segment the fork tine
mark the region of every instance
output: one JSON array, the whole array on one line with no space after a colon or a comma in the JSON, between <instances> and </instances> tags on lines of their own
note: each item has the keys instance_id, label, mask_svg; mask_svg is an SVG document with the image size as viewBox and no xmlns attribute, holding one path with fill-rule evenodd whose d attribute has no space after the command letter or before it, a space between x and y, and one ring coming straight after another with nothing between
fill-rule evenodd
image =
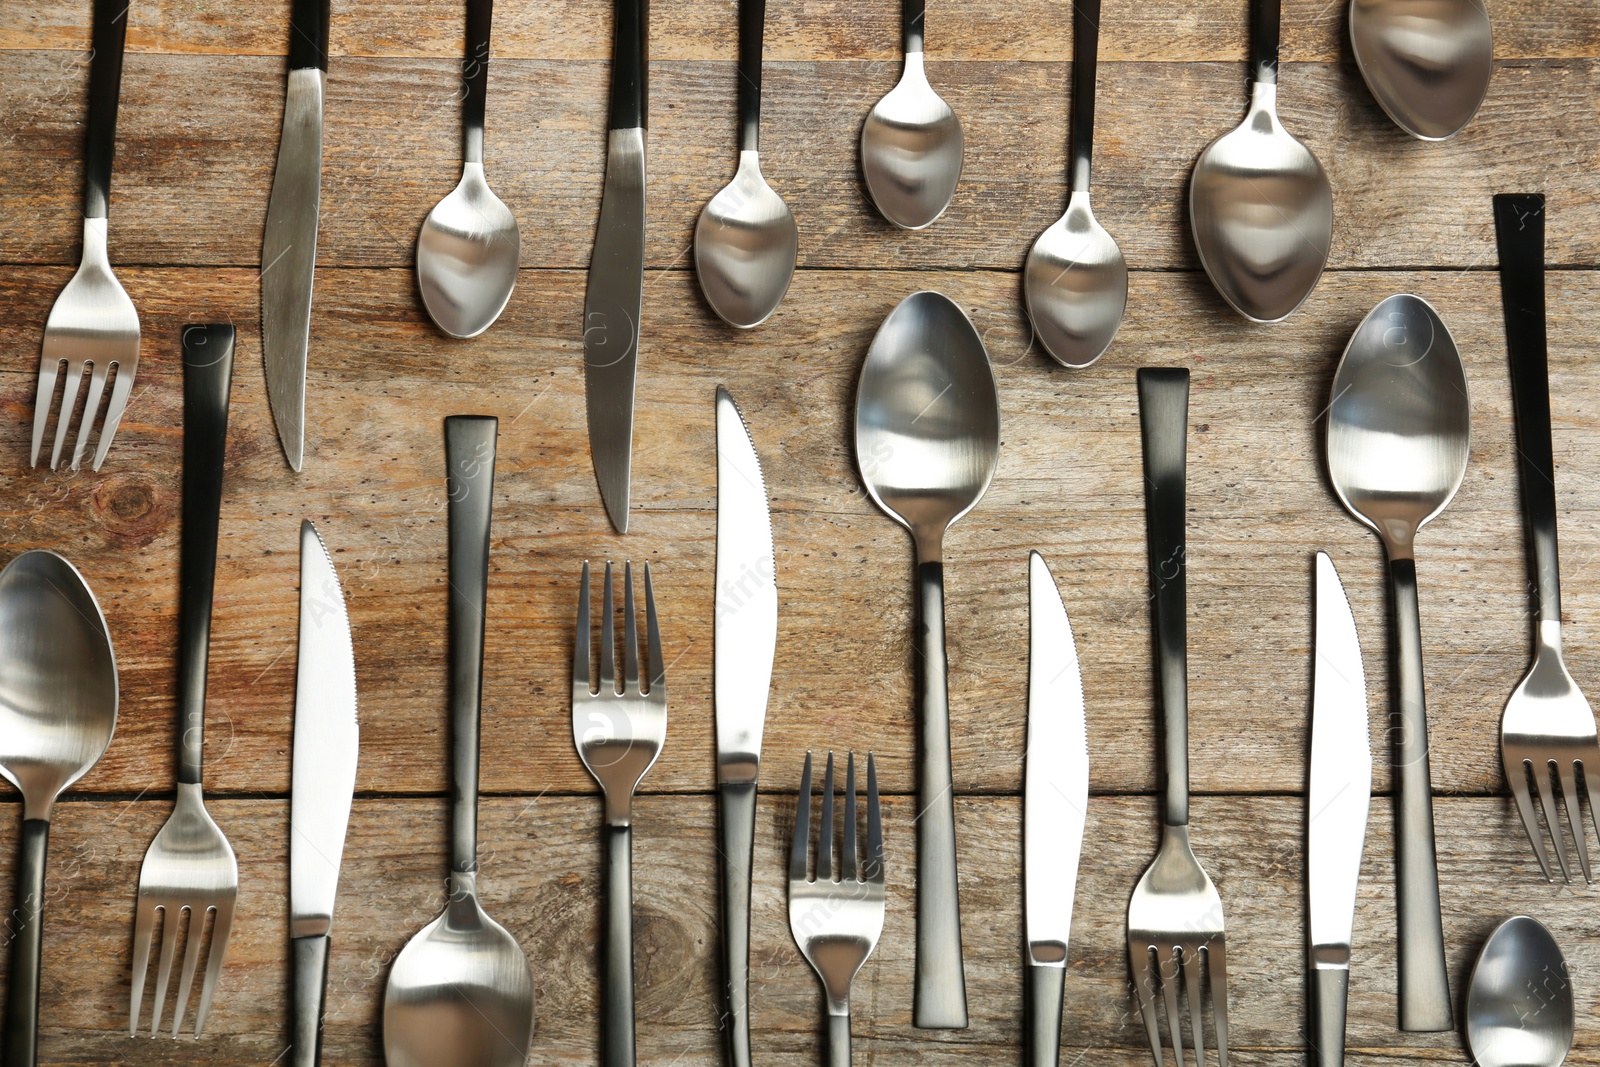
<instances>
[{"instance_id":1,"label":"fork tine","mask_svg":"<svg viewBox=\"0 0 1600 1067\"><path fill-rule=\"evenodd\" d=\"M165 1004L176 944L185 909L163 906L162 941L152 1017L151 1035L158 1033Z\"/></svg>"},{"instance_id":2,"label":"fork tine","mask_svg":"<svg viewBox=\"0 0 1600 1067\"><path fill-rule=\"evenodd\" d=\"M624 582L624 688L627 693L639 693L639 653L633 581L631 571L631 563L625 563Z\"/></svg>"},{"instance_id":3,"label":"fork tine","mask_svg":"<svg viewBox=\"0 0 1600 1067\"><path fill-rule=\"evenodd\" d=\"M1157 968L1169 1025L1169 1033L1175 1061L1177 1067L1185 1067L1185 1058L1179 992L1181 966L1176 945L1165 952L1157 945ZM1198 1063L1195 1067L1204 1067ZM1170 970L1168 964L1170 958Z\"/></svg>"},{"instance_id":4,"label":"fork tine","mask_svg":"<svg viewBox=\"0 0 1600 1067\"><path fill-rule=\"evenodd\" d=\"M1528 781L1531 767L1527 761L1514 761L1507 756L1503 761L1504 772L1525 830L1547 881L1553 883L1554 879L1530 795Z\"/></svg>"},{"instance_id":5,"label":"fork tine","mask_svg":"<svg viewBox=\"0 0 1600 1067\"><path fill-rule=\"evenodd\" d=\"M612 577L612 565L609 560L606 565L603 592L600 667L600 690L602 695L615 695L615 626Z\"/></svg>"},{"instance_id":6,"label":"fork tine","mask_svg":"<svg viewBox=\"0 0 1600 1067\"><path fill-rule=\"evenodd\" d=\"M1160 1035L1153 983L1157 980L1151 966L1151 947L1139 942L1129 941L1129 963L1141 1016L1145 1027L1147 1039L1154 1059L1155 1067L1164 1067L1163 1047Z\"/></svg>"},{"instance_id":7,"label":"fork tine","mask_svg":"<svg viewBox=\"0 0 1600 1067\"><path fill-rule=\"evenodd\" d=\"M61 360L47 355L41 357L39 377L36 398L32 436L31 465L37 468L39 456L50 415L52 411L56 381L60 372Z\"/></svg>"},{"instance_id":8,"label":"fork tine","mask_svg":"<svg viewBox=\"0 0 1600 1067\"><path fill-rule=\"evenodd\" d=\"M807 876L807 856L809 844L809 828L811 793L812 765L811 753L807 751L797 799L794 830L791 847L789 874L791 881L805 881Z\"/></svg>"},{"instance_id":9,"label":"fork tine","mask_svg":"<svg viewBox=\"0 0 1600 1067\"><path fill-rule=\"evenodd\" d=\"M1572 830L1581 869L1586 882L1592 881L1591 867L1586 838L1585 827L1581 812L1581 803L1576 782L1575 761L1568 759L1558 764L1557 769L1567 813L1569 826Z\"/></svg>"},{"instance_id":10,"label":"fork tine","mask_svg":"<svg viewBox=\"0 0 1600 1067\"><path fill-rule=\"evenodd\" d=\"M592 695L591 676L591 662L590 573L589 564L585 560L582 570L574 646L573 679L575 693L581 687L584 692Z\"/></svg>"},{"instance_id":11,"label":"fork tine","mask_svg":"<svg viewBox=\"0 0 1600 1067\"><path fill-rule=\"evenodd\" d=\"M1545 818L1547 827L1554 844L1554 850L1565 881L1570 883L1571 876L1556 806L1551 778L1551 765L1554 761L1532 764L1534 782Z\"/></svg>"},{"instance_id":12,"label":"fork tine","mask_svg":"<svg viewBox=\"0 0 1600 1067\"><path fill-rule=\"evenodd\" d=\"M840 872L841 880L856 881L860 878L857 857L856 804L856 781L853 750L847 756L847 773L845 799L845 814L842 846L840 856Z\"/></svg>"},{"instance_id":13,"label":"fork tine","mask_svg":"<svg viewBox=\"0 0 1600 1067\"><path fill-rule=\"evenodd\" d=\"M1201 980L1200 953L1198 946L1186 946L1182 949L1181 962L1184 993L1188 1006L1193 1048L1196 1067L1205 1067L1205 1054L1203 992Z\"/></svg>"},{"instance_id":14,"label":"fork tine","mask_svg":"<svg viewBox=\"0 0 1600 1067\"><path fill-rule=\"evenodd\" d=\"M98 414L109 370L108 361L102 360L92 365L90 383L83 416L80 422L74 446L70 469L74 471L79 469L81 459Z\"/></svg>"},{"instance_id":15,"label":"fork tine","mask_svg":"<svg viewBox=\"0 0 1600 1067\"><path fill-rule=\"evenodd\" d=\"M873 754L869 751L867 760L867 867L865 874L866 880L882 885L884 878L884 854L879 795Z\"/></svg>"},{"instance_id":16,"label":"fork tine","mask_svg":"<svg viewBox=\"0 0 1600 1067\"><path fill-rule=\"evenodd\" d=\"M137 1036L143 994L147 973L156 908L139 906L136 911L133 948L132 983L130 1002L130 1036Z\"/></svg>"},{"instance_id":17,"label":"fork tine","mask_svg":"<svg viewBox=\"0 0 1600 1067\"><path fill-rule=\"evenodd\" d=\"M68 360L62 403L57 418L57 427L51 457L51 469L58 469L61 453L66 439L84 369L84 363Z\"/></svg>"},{"instance_id":18,"label":"fork tine","mask_svg":"<svg viewBox=\"0 0 1600 1067\"><path fill-rule=\"evenodd\" d=\"M207 966L196 1016L195 1036L199 1037L203 1033L219 977L225 960L233 918L233 900L228 900L217 907L211 938Z\"/></svg>"},{"instance_id":19,"label":"fork tine","mask_svg":"<svg viewBox=\"0 0 1600 1067\"><path fill-rule=\"evenodd\" d=\"M178 1037L182 1026L204 937L205 925L210 909L190 910L189 926L177 997L173 1012L172 1037Z\"/></svg>"},{"instance_id":20,"label":"fork tine","mask_svg":"<svg viewBox=\"0 0 1600 1067\"><path fill-rule=\"evenodd\" d=\"M1595 777L1591 776L1587 768L1579 760L1578 769L1583 776L1589 805L1590 818L1596 829L1597 834L1600 834L1600 784ZM1586 878L1590 873L1586 871Z\"/></svg>"},{"instance_id":21,"label":"fork tine","mask_svg":"<svg viewBox=\"0 0 1600 1067\"><path fill-rule=\"evenodd\" d=\"M816 868L816 877L819 882L832 880L832 865L831 861L833 848L834 766L833 754L830 750L826 766L822 796L821 819L818 841Z\"/></svg>"},{"instance_id":22,"label":"fork tine","mask_svg":"<svg viewBox=\"0 0 1600 1067\"><path fill-rule=\"evenodd\" d=\"M1207 943L1204 950L1208 969L1208 977L1213 1007L1213 1023L1215 1028L1219 1067L1228 1067L1228 1013L1226 956L1225 937L1218 936Z\"/></svg>"},{"instance_id":23,"label":"fork tine","mask_svg":"<svg viewBox=\"0 0 1600 1067\"><path fill-rule=\"evenodd\" d=\"M661 651L661 644L652 584L650 567L647 561L644 567L644 576L646 607L647 641L649 660L650 683L647 695L660 700L666 700L665 665Z\"/></svg>"},{"instance_id":24,"label":"fork tine","mask_svg":"<svg viewBox=\"0 0 1600 1067\"><path fill-rule=\"evenodd\" d=\"M93 464L93 471L99 470L114 439L126 408L134 378L133 367L118 362L117 373L112 385L111 399L108 405L105 420L97 443Z\"/></svg>"}]
</instances>

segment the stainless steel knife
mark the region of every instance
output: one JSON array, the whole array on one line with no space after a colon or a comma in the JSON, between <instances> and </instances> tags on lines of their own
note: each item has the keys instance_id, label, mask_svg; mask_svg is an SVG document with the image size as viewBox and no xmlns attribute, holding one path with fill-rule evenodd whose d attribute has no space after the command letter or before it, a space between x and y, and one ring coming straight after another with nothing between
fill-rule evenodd
<instances>
[{"instance_id":1,"label":"stainless steel knife","mask_svg":"<svg viewBox=\"0 0 1600 1067\"><path fill-rule=\"evenodd\" d=\"M1028 957L1028 1067L1056 1067L1059 1051L1065 968L1088 797L1089 771L1084 701L1080 670L1070 623L1051 573L1040 552L1030 553L1030 661L1028 721L1023 808L1024 848L1025 929Z\"/></svg>"},{"instance_id":2,"label":"stainless steel knife","mask_svg":"<svg viewBox=\"0 0 1600 1067\"><path fill-rule=\"evenodd\" d=\"M745 424L728 390L719 386L716 393L718 494L714 624L714 678L720 814L725 1011L729 1062L734 1067L750 1067L750 1036L748 1007L750 896L759 758L776 645L778 604L772 531L761 466Z\"/></svg>"},{"instance_id":3,"label":"stainless steel knife","mask_svg":"<svg viewBox=\"0 0 1600 1067\"><path fill-rule=\"evenodd\" d=\"M301 574L299 640L292 770L290 858L290 917L293 1011L291 1067L315 1067L320 1057L321 1023L333 909L354 788L358 754L357 696L352 637L344 598L332 561L313 524L306 520L301 526Z\"/></svg>"},{"instance_id":4,"label":"stainless steel knife","mask_svg":"<svg viewBox=\"0 0 1600 1067\"><path fill-rule=\"evenodd\" d=\"M625 534L628 525L635 384L641 316L645 226L645 160L647 97L647 0L615 0L607 162L597 231L588 276L583 328L587 413L592 460L603 501L615 530Z\"/></svg>"},{"instance_id":5,"label":"stainless steel knife","mask_svg":"<svg viewBox=\"0 0 1600 1067\"><path fill-rule=\"evenodd\" d=\"M262 344L269 402L289 466L299 472L303 460L305 383L320 194L324 94L327 63L329 0L292 0L287 91L280 144L266 220L261 267Z\"/></svg>"},{"instance_id":6,"label":"stainless steel knife","mask_svg":"<svg viewBox=\"0 0 1600 1067\"><path fill-rule=\"evenodd\" d=\"M1317 1067L1342 1067L1353 920L1372 782L1372 768L1366 684L1354 620L1342 584L1327 553L1317 552L1315 655L1308 810L1307 884L1309 894L1312 1045Z\"/></svg>"}]
</instances>

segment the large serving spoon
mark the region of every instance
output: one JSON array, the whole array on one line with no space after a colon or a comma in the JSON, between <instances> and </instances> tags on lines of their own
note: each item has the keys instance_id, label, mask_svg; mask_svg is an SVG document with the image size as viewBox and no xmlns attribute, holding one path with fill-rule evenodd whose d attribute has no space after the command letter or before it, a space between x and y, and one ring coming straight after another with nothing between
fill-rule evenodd
<instances>
[{"instance_id":1,"label":"large serving spoon","mask_svg":"<svg viewBox=\"0 0 1600 1067\"><path fill-rule=\"evenodd\" d=\"M416 259L417 278L424 305L439 328L452 337L468 339L484 332L501 314L515 286L520 259L520 233L514 215L487 185L484 167L484 125L493 0L467 0L467 53L462 65L463 87L464 166L459 185L435 206L425 220L417 242Z\"/></svg>"},{"instance_id":2,"label":"large serving spoon","mask_svg":"<svg viewBox=\"0 0 1600 1067\"><path fill-rule=\"evenodd\" d=\"M116 723L119 695L114 653L102 613L84 579L68 561L50 551L23 552L0 572L0 773L23 793L23 815L17 871L17 907L6 927L12 939L1 1061L9 1067L32 1067L36 1063L46 853L53 805L58 796L95 764L110 743Z\"/></svg>"},{"instance_id":3,"label":"large serving spoon","mask_svg":"<svg viewBox=\"0 0 1600 1067\"><path fill-rule=\"evenodd\" d=\"M704 207L695 228L694 249L697 275L708 304L719 317L736 328L751 328L767 320L782 300L793 277L798 251L797 225L784 200L764 181L758 157L765 0L741 0L738 71L739 161L735 178Z\"/></svg>"},{"instance_id":4,"label":"large serving spoon","mask_svg":"<svg viewBox=\"0 0 1600 1067\"><path fill-rule=\"evenodd\" d=\"M1024 299L1037 339L1052 357L1067 367L1085 367L1095 362L1111 344L1121 324L1128 294L1128 269L1118 244L1092 214L1089 196L1100 5L1100 0L1079 0L1073 4L1073 81L1071 111L1071 149L1070 196L1065 214L1037 238L1028 255L1024 272Z\"/></svg>"},{"instance_id":5,"label":"large serving spoon","mask_svg":"<svg viewBox=\"0 0 1600 1067\"><path fill-rule=\"evenodd\" d=\"M1252 95L1248 114L1237 128L1212 142L1199 157L1190 180L1189 204L1193 236L1201 262L1219 293L1236 310L1255 321L1274 322L1284 319L1306 300L1323 272L1332 243L1332 193L1326 173L1312 152L1283 128L1276 111L1281 0L1252 0Z\"/></svg>"},{"instance_id":6,"label":"large serving spoon","mask_svg":"<svg viewBox=\"0 0 1600 1067\"><path fill-rule=\"evenodd\" d=\"M1493 70L1493 31L1484 0L1350 0L1348 22L1353 51L1360 71L1375 99L1394 122L1412 136L1429 141L1450 138L1468 124L1485 98Z\"/></svg>"},{"instance_id":7,"label":"large serving spoon","mask_svg":"<svg viewBox=\"0 0 1600 1067\"><path fill-rule=\"evenodd\" d=\"M1327 459L1333 487L1347 510L1378 533L1386 549L1394 614L1396 698L1390 715L1396 792L1399 1000L1401 1030L1440 1031L1451 1027L1451 1004L1446 971L1436 863L1414 542L1418 530L1442 511L1462 484L1469 453L1470 412L1464 367L1453 339L1433 308L1417 296L1396 294L1379 303L1356 330L1336 371L1327 418Z\"/></svg>"},{"instance_id":8,"label":"large serving spoon","mask_svg":"<svg viewBox=\"0 0 1600 1067\"><path fill-rule=\"evenodd\" d=\"M449 896L443 913L411 939L392 965L384 1000L383 1041L387 1067L524 1067L534 1029L534 995L528 962L518 942L483 910L476 894L478 767L487 572L497 419L480 416L453 416L446 419L449 564L449 641L451 692L452 817Z\"/></svg>"},{"instance_id":9,"label":"large serving spoon","mask_svg":"<svg viewBox=\"0 0 1600 1067\"><path fill-rule=\"evenodd\" d=\"M1477 1067L1560 1067L1574 1037L1575 1007L1566 960L1548 929L1535 919L1520 915L1503 921L1482 948L1470 981L1466 1003L1466 1037Z\"/></svg>"},{"instance_id":10,"label":"large serving spoon","mask_svg":"<svg viewBox=\"0 0 1600 1067\"><path fill-rule=\"evenodd\" d=\"M991 362L980 336L960 308L941 293L922 291L906 297L883 322L870 347L859 379L855 418L855 449L865 488L879 508L912 532L917 563L920 764L918 773L917 866L917 934L914 1025L920 1028L965 1028L967 1016L959 915L944 621L942 546L945 530L979 503L996 470L1000 441L998 396Z\"/></svg>"},{"instance_id":11,"label":"large serving spoon","mask_svg":"<svg viewBox=\"0 0 1600 1067\"><path fill-rule=\"evenodd\" d=\"M889 222L906 229L917 230L930 225L948 209L963 167L964 141L962 126L947 103L931 88L926 76L923 51L924 0L902 0L903 70L900 80L869 112L860 137L860 159L864 181L874 205Z\"/></svg>"}]
</instances>

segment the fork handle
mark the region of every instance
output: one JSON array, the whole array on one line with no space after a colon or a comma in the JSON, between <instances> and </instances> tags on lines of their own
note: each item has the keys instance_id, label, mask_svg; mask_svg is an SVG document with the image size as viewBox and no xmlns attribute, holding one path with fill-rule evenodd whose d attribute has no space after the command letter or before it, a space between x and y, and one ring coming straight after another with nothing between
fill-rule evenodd
<instances>
[{"instance_id":1,"label":"fork handle","mask_svg":"<svg viewBox=\"0 0 1600 1067\"><path fill-rule=\"evenodd\" d=\"M324 999L330 944L329 936L325 934L292 938L293 985L292 990L292 1029L293 1047L289 1067L317 1067L320 1061Z\"/></svg>"},{"instance_id":2,"label":"fork handle","mask_svg":"<svg viewBox=\"0 0 1600 1067\"><path fill-rule=\"evenodd\" d=\"M851 1023L850 1016L847 1011L841 1015L829 1013L827 1027L827 1067L851 1067Z\"/></svg>"},{"instance_id":3,"label":"fork handle","mask_svg":"<svg viewBox=\"0 0 1600 1067\"><path fill-rule=\"evenodd\" d=\"M93 5L88 115L84 165L85 183L83 215L89 219L107 218L128 10L130 6L122 0L96 0Z\"/></svg>"},{"instance_id":4,"label":"fork handle","mask_svg":"<svg viewBox=\"0 0 1600 1067\"><path fill-rule=\"evenodd\" d=\"M1026 968L1028 986L1027 1025L1028 1044L1026 1060L1027 1067L1058 1067L1065 970L1064 966L1030 966Z\"/></svg>"},{"instance_id":5,"label":"fork handle","mask_svg":"<svg viewBox=\"0 0 1600 1067\"><path fill-rule=\"evenodd\" d=\"M631 826L607 826L607 922L601 1067L634 1067L635 1058L631 849L632 835Z\"/></svg>"},{"instance_id":6,"label":"fork handle","mask_svg":"<svg viewBox=\"0 0 1600 1067\"><path fill-rule=\"evenodd\" d=\"M1312 1047L1314 1067L1343 1067L1349 973L1348 967L1313 967L1310 974L1311 994Z\"/></svg>"},{"instance_id":7,"label":"fork handle","mask_svg":"<svg viewBox=\"0 0 1600 1067\"><path fill-rule=\"evenodd\" d=\"M8 1067L33 1067L37 1060L38 1012L42 941L42 913L44 901L44 878L49 829L48 819L27 819L22 824L17 869L17 905L15 914L22 922L12 941L2 1062Z\"/></svg>"},{"instance_id":8,"label":"fork handle","mask_svg":"<svg viewBox=\"0 0 1600 1067\"><path fill-rule=\"evenodd\" d=\"M757 782L726 782L719 784L722 888L722 942L724 961L726 1030L729 1067L750 1067L749 968L751 885L757 792Z\"/></svg>"}]
</instances>

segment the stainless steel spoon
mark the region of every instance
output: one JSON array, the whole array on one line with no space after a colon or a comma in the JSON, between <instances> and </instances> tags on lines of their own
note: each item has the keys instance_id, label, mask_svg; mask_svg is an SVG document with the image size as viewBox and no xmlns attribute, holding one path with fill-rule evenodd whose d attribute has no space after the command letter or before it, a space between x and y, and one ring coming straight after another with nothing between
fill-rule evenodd
<instances>
[{"instance_id":1,"label":"stainless steel spoon","mask_svg":"<svg viewBox=\"0 0 1600 1067\"><path fill-rule=\"evenodd\" d=\"M492 192L486 181L483 160L485 108L493 0L467 0L467 54L463 64L464 167L459 185L433 208L424 223L417 242L416 263L418 283L426 310L441 330L454 338L468 338L483 333L501 314L515 286L520 259L520 232L510 209Z\"/></svg>"},{"instance_id":2,"label":"stainless steel spoon","mask_svg":"<svg viewBox=\"0 0 1600 1067\"><path fill-rule=\"evenodd\" d=\"M111 741L116 723L119 695L116 665L110 638L98 604L82 576L69 562L52 552L35 550L18 556L0 572L0 773L23 793L23 814L17 870L17 907L6 926L11 938L11 958L0 1061L11 1067L32 1067L36 1063L46 853L53 804L58 796L96 763Z\"/></svg>"},{"instance_id":3,"label":"stainless steel spoon","mask_svg":"<svg viewBox=\"0 0 1600 1067\"><path fill-rule=\"evenodd\" d=\"M855 449L865 488L880 509L911 531L916 551L919 616L919 728L921 759L918 772L917 867L917 932L914 1025L920 1028L965 1028L967 1020L958 899L944 621L942 546L945 530L979 503L995 472L1000 444L998 396L992 366L980 336L960 308L943 294L925 291L907 296L885 319L873 341L860 373L855 414Z\"/></svg>"},{"instance_id":4,"label":"stainless steel spoon","mask_svg":"<svg viewBox=\"0 0 1600 1067\"><path fill-rule=\"evenodd\" d=\"M1310 150L1283 128L1276 111L1280 15L1280 0L1252 0L1252 96L1248 114L1237 128L1212 142L1197 159L1188 194L1192 231L1201 262L1221 296L1236 310L1255 321L1274 322L1284 319L1306 300L1323 272L1330 250L1333 218L1331 189L1325 171Z\"/></svg>"},{"instance_id":5,"label":"stainless steel spoon","mask_svg":"<svg viewBox=\"0 0 1600 1067\"><path fill-rule=\"evenodd\" d=\"M1446 972L1435 853L1420 626L1413 548L1417 530L1442 511L1462 484L1469 453L1470 415L1465 370L1453 339L1433 308L1417 296L1396 294L1379 303L1356 330L1336 371L1327 418L1326 455L1333 487L1350 514L1378 532L1387 552L1394 611L1396 698L1391 711L1396 807L1400 1028L1409 1031L1441 1031L1451 1028L1451 1004Z\"/></svg>"},{"instance_id":6,"label":"stainless steel spoon","mask_svg":"<svg viewBox=\"0 0 1600 1067\"><path fill-rule=\"evenodd\" d=\"M485 602L497 419L480 416L453 416L445 419L448 474L448 507L452 781L453 803L449 896L443 913L407 943L391 968L384 1000L383 1039L387 1067L524 1067L534 1029L534 995L528 961L516 940L482 910L476 894L478 767Z\"/></svg>"},{"instance_id":7,"label":"stainless steel spoon","mask_svg":"<svg viewBox=\"0 0 1600 1067\"><path fill-rule=\"evenodd\" d=\"M1127 300L1128 272L1120 247L1094 216L1089 200L1100 0L1079 0L1073 4L1073 82L1071 110L1071 193L1065 214L1038 237L1027 258L1024 274L1025 303L1037 338L1051 356L1067 367L1085 367L1095 362L1111 344L1121 324Z\"/></svg>"},{"instance_id":8,"label":"stainless steel spoon","mask_svg":"<svg viewBox=\"0 0 1600 1067\"><path fill-rule=\"evenodd\" d=\"M1493 31L1484 0L1350 0L1348 20L1353 52L1364 79L1378 104L1401 129L1419 139L1434 141L1450 138L1470 122L1486 95L1493 70Z\"/></svg>"},{"instance_id":9,"label":"stainless steel spoon","mask_svg":"<svg viewBox=\"0 0 1600 1067\"><path fill-rule=\"evenodd\" d=\"M1466 1004L1466 1038L1478 1067L1560 1067L1573 1041L1575 1017L1574 1000L1566 960L1547 927L1527 916L1515 916L1500 924L1484 945L1471 977Z\"/></svg>"},{"instance_id":10,"label":"stainless steel spoon","mask_svg":"<svg viewBox=\"0 0 1600 1067\"><path fill-rule=\"evenodd\" d=\"M869 111L860 138L860 160L867 191L880 213L893 224L913 231L929 226L947 210L955 191L963 166L964 140L961 124L947 104L929 85L924 68L923 41L924 0L901 0L904 64L900 82Z\"/></svg>"},{"instance_id":11,"label":"stainless steel spoon","mask_svg":"<svg viewBox=\"0 0 1600 1067\"><path fill-rule=\"evenodd\" d=\"M799 250L796 222L782 198L765 182L758 158L765 0L741 0L738 72L738 101L740 128L740 153L736 176L704 208L695 227L694 248L697 276L709 306L727 323L738 328L751 328L765 321L781 302L791 282Z\"/></svg>"}]
</instances>

